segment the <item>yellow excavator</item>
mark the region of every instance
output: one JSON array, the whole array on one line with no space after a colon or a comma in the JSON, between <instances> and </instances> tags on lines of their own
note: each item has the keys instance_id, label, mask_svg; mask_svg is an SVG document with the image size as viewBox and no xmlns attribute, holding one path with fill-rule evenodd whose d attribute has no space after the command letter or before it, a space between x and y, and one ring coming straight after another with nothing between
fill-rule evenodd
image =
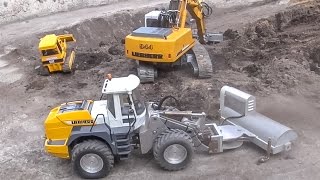
<instances>
[{"instance_id":1,"label":"yellow excavator","mask_svg":"<svg viewBox=\"0 0 320 180\"><path fill-rule=\"evenodd\" d=\"M206 78L211 77L212 71L212 64L208 53L203 44L210 44L215 42L219 42L223 40L222 34L210 34L206 32L204 18L212 14L212 8L206 3L201 0L170 0L169 10L157 10L150 12L145 15L145 27L141 27L135 30L125 38L125 53L127 58L130 59L136 60L138 67L138 75L142 82L153 82L157 76L157 67L165 65L175 66L180 65L190 64L193 69L194 75L200 78ZM196 23L196 29L192 29L190 25L188 27L188 12Z\"/></svg>"},{"instance_id":2,"label":"yellow excavator","mask_svg":"<svg viewBox=\"0 0 320 180\"><path fill-rule=\"evenodd\" d=\"M42 75L48 75L53 72L62 72L67 73L71 72L75 58L75 52L71 49L67 47L67 43L70 42L74 42L76 41L73 35L72 34L58 35L53 34L49 34L40 39L39 46L40 56L42 65L39 68L39 74Z\"/></svg>"}]
</instances>

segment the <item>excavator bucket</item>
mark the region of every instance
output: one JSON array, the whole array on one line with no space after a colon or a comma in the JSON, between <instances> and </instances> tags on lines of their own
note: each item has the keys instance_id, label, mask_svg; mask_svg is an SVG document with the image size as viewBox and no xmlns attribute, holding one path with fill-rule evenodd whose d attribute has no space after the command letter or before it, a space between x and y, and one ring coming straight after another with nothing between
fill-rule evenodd
<instances>
[{"instance_id":1,"label":"excavator bucket","mask_svg":"<svg viewBox=\"0 0 320 180\"><path fill-rule=\"evenodd\" d=\"M250 141L263 149L267 151L270 150L272 154L276 154L285 151L289 151L291 148L292 142L297 138L297 134L290 128L275 121L257 112L256 111L256 104L255 97L249 94L243 92L239 90L228 86L224 86L221 90L220 95L220 111L222 119L224 119L224 122L241 127L247 131L252 134L252 138L249 138ZM268 149L268 143L271 144L271 148L272 149Z\"/></svg>"},{"instance_id":2,"label":"excavator bucket","mask_svg":"<svg viewBox=\"0 0 320 180\"><path fill-rule=\"evenodd\" d=\"M65 40L67 42L76 42L76 40L72 34L67 34L63 35L59 35L58 37L62 40L64 41Z\"/></svg>"}]
</instances>

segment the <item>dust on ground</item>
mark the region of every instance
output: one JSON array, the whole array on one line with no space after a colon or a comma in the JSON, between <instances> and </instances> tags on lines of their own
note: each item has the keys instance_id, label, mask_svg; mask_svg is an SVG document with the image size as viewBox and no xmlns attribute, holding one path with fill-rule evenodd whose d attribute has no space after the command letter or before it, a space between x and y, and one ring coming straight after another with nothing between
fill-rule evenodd
<instances>
[{"instance_id":1,"label":"dust on ground","mask_svg":"<svg viewBox=\"0 0 320 180\"><path fill-rule=\"evenodd\" d=\"M319 177L318 169L320 163L314 158L320 155L315 149L320 146L318 129L320 125L317 119L320 109L318 94L320 88L318 64L320 60L319 47L319 1L311 1L285 9L280 9L277 1L258 5L225 9L217 9L218 14L207 19L210 30L217 30L214 25L220 27L226 38L225 42L212 46L206 46L213 60L214 72L211 79L196 79L189 72L188 67L159 72L159 77L154 84L144 84L139 88L145 100L158 101L161 97L171 94L180 100L181 108L196 111L205 111L212 119L218 116L218 100L220 88L224 85L230 85L258 96L258 109L270 117L295 129L299 133L299 138L290 155L274 156L271 161L264 165L256 166L255 161L264 152L250 145L246 145L239 149L214 156L203 154L197 155L190 168L175 173L163 171L157 167L150 154L145 156L134 154L132 159L118 163L108 178L112 179L127 178L135 179L146 178L157 178L195 179L200 177L204 179L250 179L263 177L271 179L289 178L298 179ZM7 72L5 76L1 75L2 83L0 87L1 95L0 104L4 105L0 110L3 115L0 119L2 129L0 133L2 149L0 153L1 172L0 177L13 178L41 179L46 178L51 179L62 178L71 179L78 178L71 173L70 162L49 156L43 150L43 130L42 123L50 109L63 102L81 99L98 99L105 74L110 72L115 77L136 73L135 62L125 59L122 40L133 29L142 25L143 14L150 9L124 11L111 17L95 18L54 33L73 33L77 39L75 72L71 74L56 73L46 77L36 75L35 67L39 64L36 45L39 37L28 37L15 41L13 50L7 47L8 51L1 52L0 71ZM257 21L246 24L252 17L259 10L270 16ZM40 32L39 36L52 32Z\"/></svg>"}]
</instances>

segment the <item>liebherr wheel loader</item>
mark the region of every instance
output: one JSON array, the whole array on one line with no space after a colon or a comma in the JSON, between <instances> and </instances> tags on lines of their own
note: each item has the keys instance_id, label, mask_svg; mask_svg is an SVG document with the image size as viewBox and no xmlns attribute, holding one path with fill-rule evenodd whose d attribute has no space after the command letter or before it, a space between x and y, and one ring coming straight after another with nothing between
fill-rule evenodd
<instances>
[{"instance_id":1,"label":"liebherr wheel loader","mask_svg":"<svg viewBox=\"0 0 320 180\"><path fill-rule=\"evenodd\" d=\"M220 42L223 38L222 34L210 34L206 32L204 18L212 13L212 9L205 3L201 0L170 0L169 10L153 11L145 15L145 27L141 27L135 30L125 38L125 54L128 59L136 60L138 67L137 69L138 75L142 82L153 82L157 76L157 67L162 66L177 66L188 64L192 66L194 75L200 78L210 78L213 71L211 60L208 53L203 44L210 44L214 42ZM187 14L189 13L196 23L197 33L193 33L191 26L187 26Z\"/></svg>"},{"instance_id":2,"label":"liebherr wheel loader","mask_svg":"<svg viewBox=\"0 0 320 180\"><path fill-rule=\"evenodd\" d=\"M297 134L291 129L275 121L256 112L256 104L255 97L234 88L225 86L221 89L220 98L220 110L222 122L218 124L206 121L206 113L194 113L190 111L179 111L176 107L164 106L163 99L159 103L151 102L142 103L136 92L141 80L133 74L126 77L106 79L102 88L102 99L97 101L89 100L77 101L65 103L52 109L45 121L45 148L48 153L57 157L71 159L74 170L83 178L101 178L107 175L113 166L115 159L123 160L128 158L134 147L139 148L142 154L152 151L156 162L164 169L172 171L183 169L191 162L194 149L205 151L209 153L220 153L225 150L240 147L244 141L250 141L271 154L275 154L291 149L292 142L297 138Z\"/></svg>"}]
</instances>

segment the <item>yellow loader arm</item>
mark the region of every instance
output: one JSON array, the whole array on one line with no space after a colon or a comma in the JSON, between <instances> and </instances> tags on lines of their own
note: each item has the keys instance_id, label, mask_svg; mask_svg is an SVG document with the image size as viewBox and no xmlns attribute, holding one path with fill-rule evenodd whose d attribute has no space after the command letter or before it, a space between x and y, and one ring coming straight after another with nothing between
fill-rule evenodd
<instances>
[{"instance_id":1,"label":"yellow loader arm","mask_svg":"<svg viewBox=\"0 0 320 180\"><path fill-rule=\"evenodd\" d=\"M57 37L63 41L70 42L76 42L76 40L72 34L65 34L64 35L60 35Z\"/></svg>"}]
</instances>

